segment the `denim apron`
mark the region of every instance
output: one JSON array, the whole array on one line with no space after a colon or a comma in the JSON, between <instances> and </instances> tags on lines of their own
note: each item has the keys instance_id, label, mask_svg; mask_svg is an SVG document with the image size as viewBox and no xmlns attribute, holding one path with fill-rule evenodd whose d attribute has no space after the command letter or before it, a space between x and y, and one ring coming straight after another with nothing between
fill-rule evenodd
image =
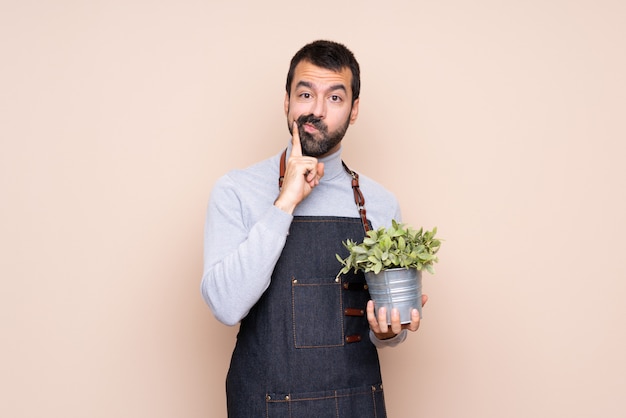
<instances>
[{"instance_id":1,"label":"denim apron","mask_svg":"<svg viewBox=\"0 0 626 418\"><path fill-rule=\"evenodd\" d=\"M227 378L228 417L246 418L267 417L315 418L334 417L386 417L378 357L376 349L369 339L369 327L365 314L369 293L362 273L336 276L341 267L334 254L348 255L341 242L347 239L362 241L364 234L363 224L360 218L320 217L294 217L282 255L275 267L269 288L241 323Z\"/></svg>"},{"instance_id":2,"label":"denim apron","mask_svg":"<svg viewBox=\"0 0 626 418\"><path fill-rule=\"evenodd\" d=\"M274 269L269 287L241 323L226 382L228 414L229 418L327 418L386 418L382 383L377 352L369 337L369 326L365 315L366 305L370 297L363 273L350 273L336 277L341 267L334 255L348 256L342 242L346 240L361 241L371 226L366 216L365 202L359 187L359 176L344 164L344 168L351 175L355 201L361 218L333 217L294 217L283 251ZM286 150L280 161L279 188L285 172Z\"/></svg>"}]
</instances>

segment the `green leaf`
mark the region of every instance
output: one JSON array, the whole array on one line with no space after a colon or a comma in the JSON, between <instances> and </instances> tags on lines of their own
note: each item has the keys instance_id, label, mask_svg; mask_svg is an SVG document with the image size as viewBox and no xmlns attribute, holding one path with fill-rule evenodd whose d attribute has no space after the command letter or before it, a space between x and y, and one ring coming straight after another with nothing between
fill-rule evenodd
<instances>
[{"instance_id":1,"label":"green leaf","mask_svg":"<svg viewBox=\"0 0 626 418\"><path fill-rule=\"evenodd\" d=\"M354 253L359 254L366 254L367 252L367 250L365 248L357 246L356 246L351 249Z\"/></svg>"},{"instance_id":2,"label":"green leaf","mask_svg":"<svg viewBox=\"0 0 626 418\"><path fill-rule=\"evenodd\" d=\"M367 237L369 238L364 238L363 244L370 246L371 246L375 245L377 241L373 238L371 238Z\"/></svg>"}]
</instances>

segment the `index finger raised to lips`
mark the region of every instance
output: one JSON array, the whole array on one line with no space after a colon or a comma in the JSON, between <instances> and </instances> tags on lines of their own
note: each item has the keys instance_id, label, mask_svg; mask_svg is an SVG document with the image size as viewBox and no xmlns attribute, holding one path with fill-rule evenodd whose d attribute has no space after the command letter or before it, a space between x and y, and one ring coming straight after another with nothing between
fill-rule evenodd
<instances>
[{"instance_id":1,"label":"index finger raised to lips","mask_svg":"<svg viewBox=\"0 0 626 418\"><path fill-rule=\"evenodd\" d=\"M302 154L301 142L300 141L299 134L298 125L296 121L294 121L292 125L292 150L291 155L300 157Z\"/></svg>"}]
</instances>

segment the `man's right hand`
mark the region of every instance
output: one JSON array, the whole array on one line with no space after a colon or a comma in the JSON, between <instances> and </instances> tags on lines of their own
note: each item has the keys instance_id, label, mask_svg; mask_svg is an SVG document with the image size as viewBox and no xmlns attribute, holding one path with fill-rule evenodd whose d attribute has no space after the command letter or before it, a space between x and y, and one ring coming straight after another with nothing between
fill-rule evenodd
<instances>
[{"instance_id":1,"label":"man's right hand","mask_svg":"<svg viewBox=\"0 0 626 418\"><path fill-rule=\"evenodd\" d=\"M288 213L292 214L298 204L305 199L318 184L324 173L324 164L319 162L316 158L302 155L302 151L297 122L294 121L292 127L292 148L290 156L286 163L286 168L282 188L274 204L275 206Z\"/></svg>"}]
</instances>

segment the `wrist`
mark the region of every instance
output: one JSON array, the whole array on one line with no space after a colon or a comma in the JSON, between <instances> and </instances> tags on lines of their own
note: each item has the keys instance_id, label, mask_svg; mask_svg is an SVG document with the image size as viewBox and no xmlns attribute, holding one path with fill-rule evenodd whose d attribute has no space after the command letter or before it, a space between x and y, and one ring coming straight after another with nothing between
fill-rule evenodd
<instances>
[{"instance_id":1,"label":"wrist","mask_svg":"<svg viewBox=\"0 0 626 418\"><path fill-rule=\"evenodd\" d=\"M386 340L391 339L399 335L391 331L390 332L384 333L374 333L377 339L381 340Z\"/></svg>"},{"instance_id":2,"label":"wrist","mask_svg":"<svg viewBox=\"0 0 626 418\"><path fill-rule=\"evenodd\" d=\"M291 203L286 202L280 198L280 195L274 202L274 206L287 213L292 215L295 209L296 205Z\"/></svg>"}]
</instances>

